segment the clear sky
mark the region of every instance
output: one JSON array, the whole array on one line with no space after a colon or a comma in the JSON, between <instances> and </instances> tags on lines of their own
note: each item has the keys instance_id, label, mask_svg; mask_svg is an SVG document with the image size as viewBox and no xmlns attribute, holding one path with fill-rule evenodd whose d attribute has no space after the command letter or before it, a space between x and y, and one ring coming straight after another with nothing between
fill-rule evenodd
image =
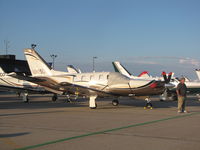
<instances>
[{"instance_id":1,"label":"clear sky","mask_svg":"<svg viewBox=\"0 0 200 150\"><path fill-rule=\"evenodd\" d=\"M24 59L23 53L23 49L29 47L33 43L38 45L36 49L47 61L51 61L50 54L58 54L55 65L58 70L65 70L66 64L72 64L87 72L92 70L92 57L97 56L95 67L97 71L113 71L111 62L115 60L120 60L132 73L139 74L142 70L147 70L154 75L159 75L162 70L173 71L178 75L185 75L197 78L192 70L200 67L200 0L0 0L0 54L5 54L5 40L9 41L8 53L17 55L17 58Z\"/></svg>"}]
</instances>

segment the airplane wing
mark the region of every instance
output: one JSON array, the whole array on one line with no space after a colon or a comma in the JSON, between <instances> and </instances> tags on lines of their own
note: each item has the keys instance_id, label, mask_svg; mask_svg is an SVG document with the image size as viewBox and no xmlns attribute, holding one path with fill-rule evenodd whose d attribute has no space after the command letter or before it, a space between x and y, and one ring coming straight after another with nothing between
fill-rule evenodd
<instances>
[{"instance_id":1,"label":"airplane wing","mask_svg":"<svg viewBox=\"0 0 200 150\"><path fill-rule=\"evenodd\" d=\"M75 94L82 95L80 96L85 96L98 95L99 97L112 96L110 95L115 96L116 96L118 95L108 92L105 90L108 85L101 85L101 88L99 89L95 88L91 86L91 87L82 86L77 84L73 84L66 82L62 82L59 84L61 89L62 88L63 88L70 93Z\"/></svg>"},{"instance_id":2,"label":"airplane wing","mask_svg":"<svg viewBox=\"0 0 200 150\"><path fill-rule=\"evenodd\" d=\"M93 95L100 95L104 96L110 94L103 91L99 90L98 90L94 88L91 88L79 85L74 84L67 82L63 82L59 83L52 79L53 78L43 77L31 77L20 75L15 74L17 73L10 73L9 76L22 80L24 80L41 85L42 86L47 90L51 92L52 92L60 94L68 93L71 94L76 94L84 96ZM60 76L61 77L64 75ZM69 76L71 76L70 74ZM57 75L56 77L58 77Z\"/></svg>"},{"instance_id":3,"label":"airplane wing","mask_svg":"<svg viewBox=\"0 0 200 150\"><path fill-rule=\"evenodd\" d=\"M18 74L14 72L10 73L7 75L18 79L21 80L29 81L35 83L35 82L39 82L44 81L44 80L37 78L26 76L19 74Z\"/></svg>"}]
</instances>

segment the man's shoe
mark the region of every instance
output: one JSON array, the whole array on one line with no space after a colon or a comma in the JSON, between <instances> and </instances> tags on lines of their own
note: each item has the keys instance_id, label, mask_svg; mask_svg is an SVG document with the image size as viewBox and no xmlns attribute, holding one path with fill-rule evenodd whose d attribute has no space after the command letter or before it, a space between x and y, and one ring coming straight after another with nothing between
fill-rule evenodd
<instances>
[{"instance_id":1,"label":"man's shoe","mask_svg":"<svg viewBox=\"0 0 200 150\"><path fill-rule=\"evenodd\" d=\"M188 111L185 110L182 112L186 113L190 113Z\"/></svg>"}]
</instances>

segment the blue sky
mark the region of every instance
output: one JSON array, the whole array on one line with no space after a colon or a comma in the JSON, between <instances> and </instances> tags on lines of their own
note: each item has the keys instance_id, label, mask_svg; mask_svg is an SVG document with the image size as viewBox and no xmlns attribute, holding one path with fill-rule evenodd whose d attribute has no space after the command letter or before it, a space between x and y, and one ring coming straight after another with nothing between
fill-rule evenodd
<instances>
[{"instance_id":1,"label":"blue sky","mask_svg":"<svg viewBox=\"0 0 200 150\"><path fill-rule=\"evenodd\" d=\"M139 74L142 70L147 70L154 75L159 75L162 70L173 71L179 76L186 75L196 79L193 69L200 68L200 0L0 0L0 54L5 54L5 47L4 40L10 41L8 52L12 54L16 54L18 59L24 59L23 53L23 49L29 47L32 43L36 43L38 52L48 61L51 61L50 54L58 54L55 65L58 70L65 70L66 64L72 64L87 72L92 70L92 57L97 55L96 64L96 71L113 71L111 62L115 60L120 60L132 73Z\"/></svg>"}]
</instances>

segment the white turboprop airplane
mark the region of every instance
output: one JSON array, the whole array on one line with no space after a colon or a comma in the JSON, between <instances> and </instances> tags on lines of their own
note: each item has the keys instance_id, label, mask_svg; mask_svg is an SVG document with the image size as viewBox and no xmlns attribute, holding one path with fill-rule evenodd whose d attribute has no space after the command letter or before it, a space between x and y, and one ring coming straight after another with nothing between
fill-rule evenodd
<instances>
[{"instance_id":1,"label":"white turboprop airplane","mask_svg":"<svg viewBox=\"0 0 200 150\"><path fill-rule=\"evenodd\" d=\"M195 71L196 71L197 76L199 80L190 80L186 77L182 76L185 78L185 83L187 87L187 93L190 94L196 94L197 97L200 101L200 80L199 82L200 78L200 70L196 69ZM174 88L173 88L168 91L169 93L170 96L171 94L172 99L175 100L177 99L176 91L175 91L177 86L179 82L179 78L173 78L170 83L174 84L175 85Z\"/></svg>"},{"instance_id":2,"label":"white turboprop airplane","mask_svg":"<svg viewBox=\"0 0 200 150\"><path fill-rule=\"evenodd\" d=\"M114 97L113 105L118 105L118 97L125 96L133 97L134 96L142 96L148 98L149 96L162 94L165 89L165 81L146 80L142 80L130 79L119 73L111 72L100 72L82 73L78 73L73 74L64 72L56 71L52 69L34 49L24 49L24 53L28 62L28 64L32 74L32 77L20 77L22 78L43 86L51 92L55 92L59 94L76 94L82 96L89 97L89 108L96 108L96 101L95 101L97 97ZM19 78L17 75L14 77Z\"/></svg>"},{"instance_id":3,"label":"white turboprop airplane","mask_svg":"<svg viewBox=\"0 0 200 150\"><path fill-rule=\"evenodd\" d=\"M190 94L196 94L197 97L200 101L200 81L194 81L186 80L185 83L187 87L187 93ZM177 100L176 88L179 83L179 79L177 78L173 79L172 78L170 83L176 86L173 87L175 88L172 88L167 91L168 95L169 98L170 96L172 100Z\"/></svg>"},{"instance_id":4,"label":"white turboprop airplane","mask_svg":"<svg viewBox=\"0 0 200 150\"><path fill-rule=\"evenodd\" d=\"M34 83L23 80L17 79L4 72L2 68L0 66L0 90L3 91L10 91L22 94L24 103L29 101L28 94L30 93L34 93L41 94L50 93L47 91L42 87L41 86Z\"/></svg>"}]
</instances>

